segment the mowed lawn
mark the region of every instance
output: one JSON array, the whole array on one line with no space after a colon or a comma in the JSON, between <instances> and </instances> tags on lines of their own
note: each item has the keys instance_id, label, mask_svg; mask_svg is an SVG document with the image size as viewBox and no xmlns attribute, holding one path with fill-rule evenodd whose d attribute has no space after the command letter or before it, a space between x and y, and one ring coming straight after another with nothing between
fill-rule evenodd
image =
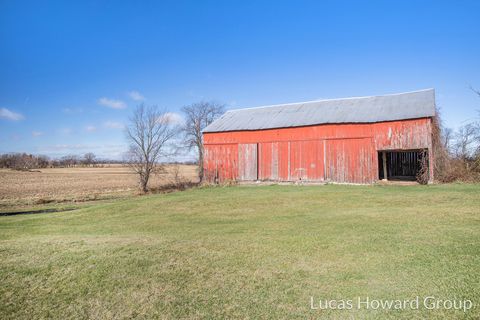
<instances>
[{"instance_id":1,"label":"mowed lawn","mask_svg":"<svg viewBox=\"0 0 480 320\"><path fill-rule=\"evenodd\" d=\"M0 217L0 319L71 318L100 318L223 319L227 318L274 319L312 318L327 319L409 319L480 318L480 185L398 186L245 186L202 188L169 194L138 197L107 204L98 204L67 212ZM396 310L311 310L310 300L339 299L411 299L417 296L444 299L470 299L476 306L467 312L442 309Z\"/></svg>"}]
</instances>

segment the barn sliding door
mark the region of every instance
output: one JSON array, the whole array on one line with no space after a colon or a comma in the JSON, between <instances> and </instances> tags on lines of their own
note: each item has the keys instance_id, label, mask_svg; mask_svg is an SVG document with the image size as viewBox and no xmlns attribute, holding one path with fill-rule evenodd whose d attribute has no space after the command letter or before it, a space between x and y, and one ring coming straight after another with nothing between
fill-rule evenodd
<instances>
[{"instance_id":1,"label":"barn sliding door","mask_svg":"<svg viewBox=\"0 0 480 320\"><path fill-rule=\"evenodd\" d=\"M278 180L278 142L264 142L258 144L258 152L257 156L258 160L258 180L269 180L274 181Z\"/></svg>"},{"instance_id":2,"label":"barn sliding door","mask_svg":"<svg viewBox=\"0 0 480 320\"><path fill-rule=\"evenodd\" d=\"M373 143L370 138L353 138L351 139L338 139L326 140L325 147L325 167L326 179L331 181L345 183L372 183L376 177L376 169L374 159L375 152Z\"/></svg>"},{"instance_id":3,"label":"barn sliding door","mask_svg":"<svg viewBox=\"0 0 480 320\"><path fill-rule=\"evenodd\" d=\"M258 147L257 144L238 144L238 153L239 157L238 164L239 175L238 173L239 180L247 181L250 180L258 180L258 170L257 163L258 165L257 155L257 151Z\"/></svg>"},{"instance_id":4,"label":"barn sliding door","mask_svg":"<svg viewBox=\"0 0 480 320\"><path fill-rule=\"evenodd\" d=\"M323 140L309 140L307 141L294 141L290 142L290 157L289 155L290 180L295 181L299 180L314 181L320 181L324 180L324 144Z\"/></svg>"}]
</instances>

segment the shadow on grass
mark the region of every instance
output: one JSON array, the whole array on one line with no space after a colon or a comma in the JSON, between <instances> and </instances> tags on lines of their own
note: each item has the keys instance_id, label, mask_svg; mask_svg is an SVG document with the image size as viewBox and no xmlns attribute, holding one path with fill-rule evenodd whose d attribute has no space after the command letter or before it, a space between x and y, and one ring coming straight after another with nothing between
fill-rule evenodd
<instances>
[{"instance_id":1,"label":"shadow on grass","mask_svg":"<svg viewBox=\"0 0 480 320\"><path fill-rule=\"evenodd\" d=\"M179 191L183 191L196 187L200 185L198 182L184 181L181 182L165 184L160 186L154 187L150 187L149 191L154 194L157 193L169 193Z\"/></svg>"},{"instance_id":2,"label":"shadow on grass","mask_svg":"<svg viewBox=\"0 0 480 320\"><path fill-rule=\"evenodd\" d=\"M22 211L4 212L0 212L0 216L6 216L34 214L48 213L63 212L76 210L78 208L62 208L60 209L42 209L38 210Z\"/></svg>"}]
</instances>

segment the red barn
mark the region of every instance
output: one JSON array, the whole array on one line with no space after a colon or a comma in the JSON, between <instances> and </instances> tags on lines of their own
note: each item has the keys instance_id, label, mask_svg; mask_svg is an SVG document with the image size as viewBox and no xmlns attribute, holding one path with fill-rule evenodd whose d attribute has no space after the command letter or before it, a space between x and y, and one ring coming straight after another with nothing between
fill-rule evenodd
<instances>
[{"instance_id":1,"label":"red barn","mask_svg":"<svg viewBox=\"0 0 480 320\"><path fill-rule=\"evenodd\" d=\"M238 181L300 181L351 183L369 184L382 179L414 179L421 167L420 163L426 163L428 167L429 181L433 181L432 120L435 115L435 94L433 89L381 96L326 100L233 110L227 112L203 130L204 148L204 167L206 180L211 182Z\"/></svg>"}]
</instances>

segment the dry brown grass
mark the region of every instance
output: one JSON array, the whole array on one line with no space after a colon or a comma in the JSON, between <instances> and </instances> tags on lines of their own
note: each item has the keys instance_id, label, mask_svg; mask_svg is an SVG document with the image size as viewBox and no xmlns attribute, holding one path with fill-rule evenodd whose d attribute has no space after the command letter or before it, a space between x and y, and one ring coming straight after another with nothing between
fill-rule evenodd
<instances>
[{"instance_id":1,"label":"dry brown grass","mask_svg":"<svg viewBox=\"0 0 480 320\"><path fill-rule=\"evenodd\" d=\"M136 194L138 190L138 182L137 177L129 168L119 165L110 165L105 167L89 168L52 168L36 170L32 172L16 171L8 169L0 169L0 206L9 206L13 204L39 204L53 202L76 201L83 201L101 199ZM169 165L166 173L153 176L149 184L154 189L160 189L162 185L174 183L176 170L175 165ZM178 178L191 182L196 182L196 166L188 165L178 165Z\"/></svg>"}]
</instances>

